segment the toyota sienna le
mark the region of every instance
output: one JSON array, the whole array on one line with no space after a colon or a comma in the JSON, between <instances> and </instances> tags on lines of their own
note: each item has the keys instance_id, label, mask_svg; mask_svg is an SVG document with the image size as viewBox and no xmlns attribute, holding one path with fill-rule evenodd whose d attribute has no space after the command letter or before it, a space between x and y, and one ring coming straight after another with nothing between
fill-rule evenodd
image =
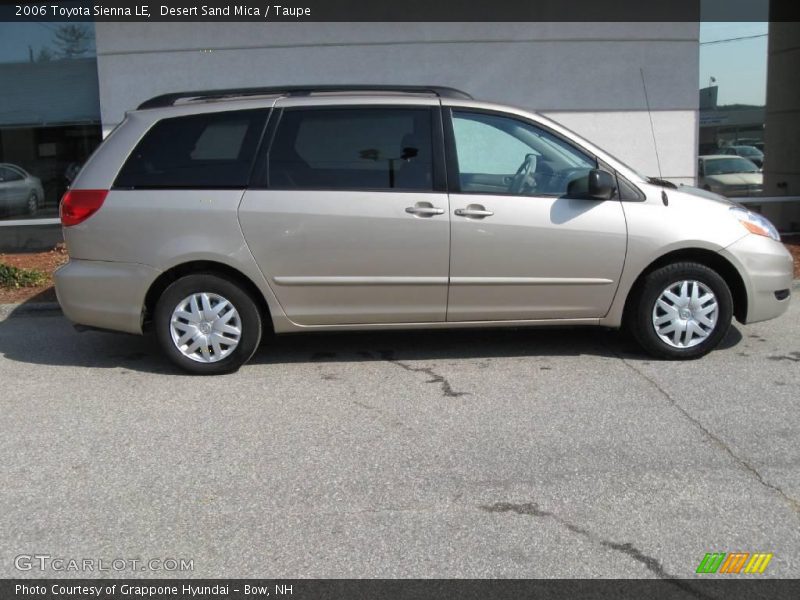
<instances>
[{"instance_id":1,"label":"toyota sienna le","mask_svg":"<svg viewBox=\"0 0 800 600\"><path fill-rule=\"evenodd\" d=\"M235 371L255 353L265 329L284 334L301 331L564 325L626 326L647 353L669 359L697 358L714 349L724 337L733 317L745 324L777 317L788 308L793 262L770 221L716 195L643 176L575 133L535 113L475 100L451 88L403 86L321 86L184 92L155 97L130 112L88 161L61 202L61 218L70 259L55 275L57 294L65 315L78 325L139 334L152 327L167 357L190 373L211 374Z\"/></svg>"}]
</instances>

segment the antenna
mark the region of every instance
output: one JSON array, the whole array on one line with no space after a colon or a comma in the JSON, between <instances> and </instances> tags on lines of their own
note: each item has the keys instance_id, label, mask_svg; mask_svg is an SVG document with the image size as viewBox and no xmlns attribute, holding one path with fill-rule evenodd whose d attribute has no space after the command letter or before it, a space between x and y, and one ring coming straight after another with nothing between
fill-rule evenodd
<instances>
[{"instance_id":1,"label":"antenna","mask_svg":"<svg viewBox=\"0 0 800 600\"><path fill-rule=\"evenodd\" d=\"M663 186L667 183L664 182L661 167L654 126L649 100L643 68L640 67L640 72L645 98L646 105L648 113L656 158L659 177L659 184ZM666 207L668 204L668 198L666 192L662 189L662 194L661 192L662 202Z\"/></svg>"},{"instance_id":2,"label":"antenna","mask_svg":"<svg viewBox=\"0 0 800 600\"><path fill-rule=\"evenodd\" d=\"M651 132L653 140L659 174L659 178L662 179L662 175L660 161L652 116L646 84L643 68L640 68L640 73L644 91L646 105L651 128Z\"/></svg>"}]
</instances>

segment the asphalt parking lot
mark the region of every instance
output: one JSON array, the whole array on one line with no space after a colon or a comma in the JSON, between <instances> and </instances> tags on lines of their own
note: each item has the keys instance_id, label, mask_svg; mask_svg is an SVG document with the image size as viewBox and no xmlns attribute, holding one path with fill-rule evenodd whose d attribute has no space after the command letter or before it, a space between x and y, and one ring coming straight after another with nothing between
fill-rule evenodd
<instances>
[{"instance_id":1,"label":"asphalt parking lot","mask_svg":"<svg viewBox=\"0 0 800 600\"><path fill-rule=\"evenodd\" d=\"M677 363L650 360L617 333L595 330L512 330L314 335L273 339L238 374L210 379L180 375L162 358L152 337L77 332L56 312L13 314L0 322L0 528L2 577L105 575L14 569L14 558L23 553L69 558L184 558L193 560L193 572L107 573L112 576L291 577L691 577L706 552L770 552L775 555L763 577L800 577L800 302L796 292L790 311L779 320L734 328L720 350L697 362Z\"/></svg>"}]
</instances>

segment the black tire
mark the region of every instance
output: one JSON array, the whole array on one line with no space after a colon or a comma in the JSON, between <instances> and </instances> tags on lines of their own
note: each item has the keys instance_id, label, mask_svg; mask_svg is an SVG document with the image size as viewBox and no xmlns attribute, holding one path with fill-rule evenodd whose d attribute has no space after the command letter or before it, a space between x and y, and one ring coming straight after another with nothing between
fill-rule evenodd
<instances>
[{"instance_id":1,"label":"black tire","mask_svg":"<svg viewBox=\"0 0 800 600\"><path fill-rule=\"evenodd\" d=\"M679 262L662 267L646 275L631 301L626 326L639 344L650 355L659 358L678 360L699 358L717 347L727 334L731 323L733 308L732 295L724 279L712 269L699 263L687 262ZM714 327L705 339L693 346L685 347L675 347L662 340L659 336L653 323L653 312L660 295L671 285L685 280L697 281L709 288L717 298L717 318Z\"/></svg>"},{"instance_id":2,"label":"black tire","mask_svg":"<svg viewBox=\"0 0 800 600\"><path fill-rule=\"evenodd\" d=\"M157 301L154 316L154 326L158 340L163 350L172 362L187 372L200 375L214 375L235 372L252 357L259 345L263 328L261 312L257 304L250 294L237 284L219 275L208 273L199 273L182 277L168 286ZM237 311L241 322L241 333L238 344L227 356L214 362L199 362L190 358L181 352L173 340L171 330L171 321L173 312L184 299L196 293L209 293L218 295L229 301Z\"/></svg>"}]
</instances>

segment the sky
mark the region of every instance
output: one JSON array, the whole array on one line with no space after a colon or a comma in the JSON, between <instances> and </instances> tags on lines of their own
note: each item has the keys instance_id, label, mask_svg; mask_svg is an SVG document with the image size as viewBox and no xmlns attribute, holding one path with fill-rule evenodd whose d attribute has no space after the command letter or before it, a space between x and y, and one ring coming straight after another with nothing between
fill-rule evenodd
<instances>
[{"instance_id":1,"label":"sky","mask_svg":"<svg viewBox=\"0 0 800 600\"><path fill-rule=\"evenodd\" d=\"M29 58L29 45L35 57L43 46L53 47L53 36L56 29L61 23L43 22L12 23L6 22L0 22L0 62L27 62ZM94 23L83 23L87 27L94 27Z\"/></svg>"},{"instance_id":2,"label":"sky","mask_svg":"<svg viewBox=\"0 0 800 600\"><path fill-rule=\"evenodd\" d=\"M768 22L747 23L743 22L701 22L700 27L700 41L699 88L709 86L709 77L714 77L718 86L718 104L732 104L737 103L761 105L765 104L766 88L767 41ZM43 46L52 46L53 31L58 23L0 23L0 62L28 61L30 45L35 56ZM733 38L750 38L727 41Z\"/></svg>"},{"instance_id":3,"label":"sky","mask_svg":"<svg viewBox=\"0 0 800 600\"><path fill-rule=\"evenodd\" d=\"M700 26L700 43L699 88L708 86L710 77L715 77L718 88L718 105L739 103L743 104L764 105L766 96L768 22L763 22L702 22ZM730 38L750 38L734 40ZM732 40L712 43L721 40Z\"/></svg>"}]
</instances>

